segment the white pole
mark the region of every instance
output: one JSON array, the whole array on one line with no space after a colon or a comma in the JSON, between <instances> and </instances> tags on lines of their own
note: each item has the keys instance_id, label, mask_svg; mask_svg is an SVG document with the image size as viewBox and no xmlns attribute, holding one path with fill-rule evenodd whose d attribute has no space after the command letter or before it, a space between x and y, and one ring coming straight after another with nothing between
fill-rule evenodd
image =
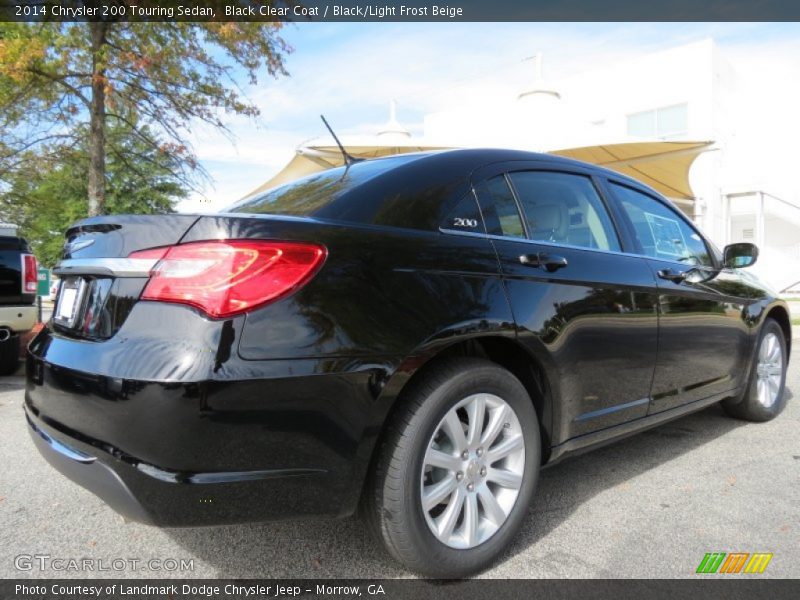
<instances>
[{"instance_id":1,"label":"white pole","mask_svg":"<svg viewBox=\"0 0 800 600\"><path fill-rule=\"evenodd\" d=\"M759 203L756 221L756 238L758 247L763 249L765 242L765 228L764 224L765 218L765 200L763 191L759 191Z\"/></svg>"}]
</instances>

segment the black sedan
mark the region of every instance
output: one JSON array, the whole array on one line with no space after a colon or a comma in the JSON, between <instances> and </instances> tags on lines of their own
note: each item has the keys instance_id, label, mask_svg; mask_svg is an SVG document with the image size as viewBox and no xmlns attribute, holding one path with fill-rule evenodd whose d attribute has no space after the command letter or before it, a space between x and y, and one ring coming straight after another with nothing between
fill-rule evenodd
<instances>
[{"instance_id":1,"label":"black sedan","mask_svg":"<svg viewBox=\"0 0 800 600\"><path fill-rule=\"evenodd\" d=\"M71 227L58 273L61 283L53 319L28 347L25 409L33 438L46 460L129 518L162 526L192 526L314 515L343 517L360 508L386 550L410 569L432 576L463 576L486 567L512 539L529 507L541 466L720 402L733 417L765 422L781 413L791 334L788 307L744 268L757 260L756 246L736 243L719 252L678 209L649 188L616 173L566 159L515 151L458 150L378 159L316 174L245 200L217 215L99 216Z\"/></svg>"}]
</instances>

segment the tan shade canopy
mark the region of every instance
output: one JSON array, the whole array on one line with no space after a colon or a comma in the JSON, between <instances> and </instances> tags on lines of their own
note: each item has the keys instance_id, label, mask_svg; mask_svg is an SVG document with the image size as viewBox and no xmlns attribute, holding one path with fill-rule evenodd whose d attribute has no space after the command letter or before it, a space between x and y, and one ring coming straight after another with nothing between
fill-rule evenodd
<instances>
[{"instance_id":1,"label":"tan shade canopy","mask_svg":"<svg viewBox=\"0 0 800 600\"><path fill-rule=\"evenodd\" d=\"M340 149L335 146L304 146L297 149L297 153L292 159L281 171L248 194L248 196L267 190L307 175L343 165L344 161ZM415 152L448 149L448 147L420 145L410 140L395 140L385 145L376 145L374 136L362 143L357 140L353 143L345 143L346 151L354 157L368 159L391 155Z\"/></svg>"},{"instance_id":2,"label":"tan shade canopy","mask_svg":"<svg viewBox=\"0 0 800 600\"><path fill-rule=\"evenodd\" d=\"M554 151L550 153L598 165L624 174L642 182L668 197L682 199L695 199L689 183L689 172L692 164L698 155L707 150L713 142L642 142L592 146Z\"/></svg>"},{"instance_id":3,"label":"tan shade canopy","mask_svg":"<svg viewBox=\"0 0 800 600\"><path fill-rule=\"evenodd\" d=\"M713 142L706 141L680 142L661 142L625 143L556 150L549 153L579 160L614 170L638 180L668 197L680 199L694 199L689 182L689 170L696 157L708 149ZM307 175L343 165L343 158L337 146L309 146L300 147L290 162L276 175L252 191L248 196L267 190ZM361 158L370 158L412 152L447 149L447 147L420 144L421 140L397 140L386 145L376 145L374 137L363 143L346 143L346 149L351 155Z\"/></svg>"}]
</instances>

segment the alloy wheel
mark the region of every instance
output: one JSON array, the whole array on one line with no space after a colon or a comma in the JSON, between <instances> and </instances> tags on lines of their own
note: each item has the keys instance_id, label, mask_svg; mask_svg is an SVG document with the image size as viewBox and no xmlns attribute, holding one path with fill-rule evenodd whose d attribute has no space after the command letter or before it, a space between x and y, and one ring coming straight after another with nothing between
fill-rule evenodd
<instances>
[{"instance_id":1,"label":"alloy wheel","mask_svg":"<svg viewBox=\"0 0 800 600\"><path fill-rule=\"evenodd\" d=\"M481 393L466 397L448 411L438 424L426 448L421 475L421 504L429 528L439 541L452 548L467 549L480 545L493 536L505 522L514 506L522 485L525 462L525 443L519 419L511 406L501 398L492 394Z\"/></svg>"},{"instance_id":2,"label":"alloy wheel","mask_svg":"<svg viewBox=\"0 0 800 600\"><path fill-rule=\"evenodd\" d=\"M769 409L778 399L780 391L783 372L783 363L782 350L780 341L775 333L770 332L762 339L758 354L756 392L759 403Z\"/></svg>"}]
</instances>

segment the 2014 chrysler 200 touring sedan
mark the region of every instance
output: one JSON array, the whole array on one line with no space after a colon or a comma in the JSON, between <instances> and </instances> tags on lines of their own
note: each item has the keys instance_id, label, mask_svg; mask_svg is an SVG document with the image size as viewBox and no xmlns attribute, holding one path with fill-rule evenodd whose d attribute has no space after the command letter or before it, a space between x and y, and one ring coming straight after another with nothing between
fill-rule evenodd
<instances>
[{"instance_id":1,"label":"2014 chrysler 200 touring sedan","mask_svg":"<svg viewBox=\"0 0 800 600\"><path fill-rule=\"evenodd\" d=\"M781 411L791 336L787 306L745 270L758 256L753 244L733 244L720 253L681 212L652 190L617 173L553 156L498 150L457 150L383 158L319 173L241 201L223 213L209 215L113 216L85 219L68 230L54 317L28 347L25 409L32 436L43 455L61 472L95 492L126 517L162 526L191 526L309 515L346 516L361 508L375 533L393 556L415 571L434 576L463 576L487 566L510 541L527 513L541 465L720 402L731 416L768 421Z\"/></svg>"}]
</instances>

